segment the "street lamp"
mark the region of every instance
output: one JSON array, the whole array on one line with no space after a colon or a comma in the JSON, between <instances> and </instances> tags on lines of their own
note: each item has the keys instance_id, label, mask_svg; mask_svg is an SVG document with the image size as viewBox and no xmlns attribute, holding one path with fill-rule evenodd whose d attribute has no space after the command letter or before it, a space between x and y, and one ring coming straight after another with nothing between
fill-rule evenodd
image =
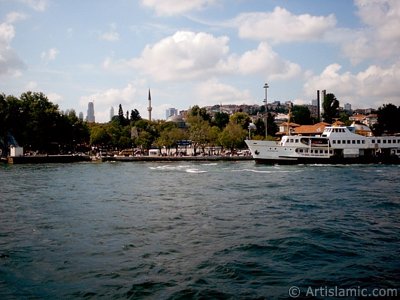
<instances>
[{"instance_id":1,"label":"street lamp","mask_svg":"<svg viewBox=\"0 0 400 300\"><path fill-rule=\"evenodd\" d=\"M248 126L248 131L249 135L248 139L251 140L251 130L256 130L257 128L255 124L254 123L250 123Z\"/></svg>"},{"instance_id":2,"label":"street lamp","mask_svg":"<svg viewBox=\"0 0 400 300\"><path fill-rule=\"evenodd\" d=\"M268 118L268 113L267 98L268 100L267 94L267 90L269 87L268 83L265 83L264 87L265 91L265 98L263 102L265 103L265 110L266 114L265 121L265 132L266 140L268 135L267 129L269 127L267 126Z\"/></svg>"}]
</instances>

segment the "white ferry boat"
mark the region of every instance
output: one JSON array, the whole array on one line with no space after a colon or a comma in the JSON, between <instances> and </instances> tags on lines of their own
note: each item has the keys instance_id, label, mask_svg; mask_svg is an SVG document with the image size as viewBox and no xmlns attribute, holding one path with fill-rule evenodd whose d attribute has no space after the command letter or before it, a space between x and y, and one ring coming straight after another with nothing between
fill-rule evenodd
<instances>
[{"instance_id":1,"label":"white ferry boat","mask_svg":"<svg viewBox=\"0 0 400 300\"><path fill-rule=\"evenodd\" d=\"M245 141L250 150L255 161L259 163L282 164L300 164L319 163L323 164L376 163L400 163L400 136L365 136L355 133L355 126L329 126L324 129L322 134L318 136L286 135L279 141L249 140Z\"/></svg>"}]
</instances>

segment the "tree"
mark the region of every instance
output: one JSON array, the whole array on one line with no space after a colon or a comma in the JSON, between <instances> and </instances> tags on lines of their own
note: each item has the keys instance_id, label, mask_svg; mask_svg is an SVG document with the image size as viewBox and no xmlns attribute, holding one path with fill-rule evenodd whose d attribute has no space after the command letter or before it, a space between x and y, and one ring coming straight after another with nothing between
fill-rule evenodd
<instances>
[{"instance_id":1,"label":"tree","mask_svg":"<svg viewBox=\"0 0 400 300\"><path fill-rule=\"evenodd\" d=\"M108 144L110 140L110 137L107 132L104 126L93 126L91 129L90 138L90 142L92 145L96 145L103 146Z\"/></svg>"},{"instance_id":2,"label":"tree","mask_svg":"<svg viewBox=\"0 0 400 300\"><path fill-rule=\"evenodd\" d=\"M390 134L395 133L399 133L400 131L400 106L398 107L390 103L389 104L385 104L381 107L379 107L377 113L378 119L377 123L374 127L374 130L378 135L384 133L388 133Z\"/></svg>"},{"instance_id":3,"label":"tree","mask_svg":"<svg viewBox=\"0 0 400 300\"><path fill-rule=\"evenodd\" d=\"M174 146L177 154L178 150L178 141L186 139L187 136L183 130L175 127L170 129L168 128L164 129L160 134L160 136L156 139L155 144L156 144L158 148L165 147L167 150L169 155L169 153L171 148Z\"/></svg>"},{"instance_id":4,"label":"tree","mask_svg":"<svg viewBox=\"0 0 400 300\"><path fill-rule=\"evenodd\" d=\"M131 123L135 123L136 121L141 120L141 117L139 111L136 109L132 110L131 109L130 119Z\"/></svg>"},{"instance_id":5,"label":"tree","mask_svg":"<svg viewBox=\"0 0 400 300\"><path fill-rule=\"evenodd\" d=\"M247 131L239 124L237 124L233 122L229 122L229 123L221 133L219 139L220 144L224 147L230 149L233 154L234 149L243 146L245 137L246 137L247 133Z\"/></svg>"},{"instance_id":6,"label":"tree","mask_svg":"<svg viewBox=\"0 0 400 300\"><path fill-rule=\"evenodd\" d=\"M216 126L212 126L209 130L209 144L214 147L215 146L219 145L219 136L221 132L221 130L220 128Z\"/></svg>"},{"instance_id":7,"label":"tree","mask_svg":"<svg viewBox=\"0 0 400 300\"><path fill-rule=\"evenodd\" d=\"M207 144L209 140L209 131L210 127L209 123L205 120L198 117L194 117L191 121L189 129L189 138L191 139L195 154L198 147L201 147L204 151L204 149Z\"/></svg>"},{"instance_id":8,"label":"tree","mask_svg":"<svg viewBox=\"0 0 400 300\"><path fill-rule=\"evenodd\" d=\"M137 139L136 137L135 144L141 146L142 149L146 149L146 150L150 149L151 146L154 140L153 136L147 131L141 131L140 130L139 135Z\"/></svg>"},{"instance_id":9,"label":"tree","mask_svg":"<svg viewBox=\"0 0 400 300\"><path fill-rule=\"evenodd\" d=\"M125 125L125 120L126 120L124 116L124 112L121 104L119 104L118 116L119 124L121 125Z\"/></svg>"},{"instance_id":10,"label":"tree","mask_svg":"<svg viewBox=\"0 0 400 300\"><path fill-rule=\"evenodd\" d=\"M292 121L295 123L303 125L308 125L313 123L313 119L312 119L310 111L308 107L304 105L295 105L292 110Z\"/></svg>"},{"instance_id":11,"label":"tree","mask_svg":"<svg viewBox=\"0 0 400 300\"><path fill-rule=\"evenodd\" d=\"M216 112L213 119L213 124L217 126L218 128L223 129L229 122L229 114L228 114L224 112Z\"/></svg>"},{"instance_id":12,"label":"tree","mask_svg":"<svg viewBox=\"0 0 400 300\"><path fill-rule=\"evenodd\" d=\"M352 122L349 119L349 115L345 112L340 112L339 115L339 120L345 124L346 126L350 126Z\"/></svg>"},{"instance_id":13,"label":"tree","mask_svg":"<svg viewBox=\"0 0 400 300\"><path fill-rule=\"evenodd\" d=\"M238 124L244 129L247 129L251 121L251 120L248 114L243 112L237 112L230 116L230 122Z\"/></svg>"},{"instance_id":14,"label":"tree","mask_svg":"<svg viewBox=\"0 0 400 300\"><path fill-rule=\"evenodd\" d=\"M189 110L188 114L188 118L189 120L193 118L190 117L199 117L203 120L209 122L211 121L211 117L207 112L205 108L201 108L197 105L195 105Z\"/></svg>"},{"instance_id":15,"label":"tree","mask_svg":"<svg viewBox=\"0 0 400 300\"><path fill-rule=\"evenodd\" d=\"M265 138L265 121L260 118L258 118L254 123L255 127L256 125L256 131L255 129L254 136L256 137L260 137L261 139Z\"/></svg>"},{"instance_id":16,"label":"tree","mask_svg":"<svg viewBox=\"0 0 400 300\"><path fill-rule=\"evenodd\" d=\"M275 116L271 115L271 113L268 113L267 125L268 135L269 137L273 137L278 131L279 130L278 127L275 122Z\"/></svg>"},{"instance_id":17,"label":"tree","mask_svg":"<svg viewBox=\"0 0 400 300\"><path fill-rule=\"evenodd\" d=\"M323 112L322 116L325 122L330 123L332 123L334 118L338 118L339 112L338 107L339 109L339 102L336 98L334 94L329 93L324 97L323 104Z\"/></svg>"}]
</instances>

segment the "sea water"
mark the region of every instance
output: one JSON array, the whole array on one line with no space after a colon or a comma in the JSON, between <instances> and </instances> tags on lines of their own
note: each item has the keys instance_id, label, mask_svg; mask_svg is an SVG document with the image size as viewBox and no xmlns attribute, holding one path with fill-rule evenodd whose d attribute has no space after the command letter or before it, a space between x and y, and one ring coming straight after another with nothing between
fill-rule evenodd
<instances>
[{"instance_id":1,"label":"sea water","mask_svg":"<svg viewBox=\"0 0 400 300\"><path fill-rule=\"evenodd\" d=\"M324 293L351 289L370 292L376 289L383 293L400 289L400 166L370 165L337 166L323 165L276 166L256 165L253 161L238 162L193 163L189 162L158 163L144 162L23 165L0 165L0 299L99 299L286 299L292 296L326 298ZM357 293L346 298L359 298Z\"/></svg>"}]
</instances>

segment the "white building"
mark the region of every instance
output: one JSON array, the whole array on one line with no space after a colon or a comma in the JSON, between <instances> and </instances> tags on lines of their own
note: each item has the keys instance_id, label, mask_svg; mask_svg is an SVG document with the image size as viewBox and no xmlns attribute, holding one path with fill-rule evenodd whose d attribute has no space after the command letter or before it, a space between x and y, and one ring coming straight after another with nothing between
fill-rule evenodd
<instances>
[{"instance_id":1,"label":"white building","mask_svg":"<svg viewBox=\"0 0 400 300\"><path fill-rule=\"evenodd\" d=\"M169 117L174 116L178 115L178 110L175 108L168 108L166 111L166 119L171 118Z\"/></svg>"}]
</instances>

